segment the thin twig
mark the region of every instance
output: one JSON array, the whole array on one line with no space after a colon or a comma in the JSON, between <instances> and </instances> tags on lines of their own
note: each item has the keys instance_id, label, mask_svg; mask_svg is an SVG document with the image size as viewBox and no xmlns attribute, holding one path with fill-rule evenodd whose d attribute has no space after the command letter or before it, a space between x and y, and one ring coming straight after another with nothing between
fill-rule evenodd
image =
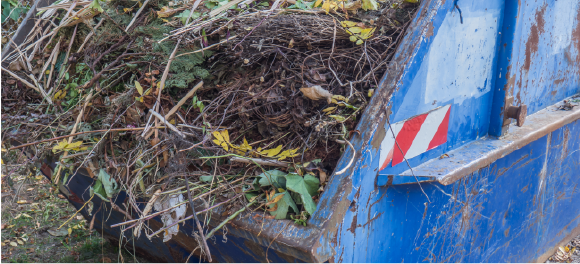
<instances>
[{"instance_id":1,"label":"thin twig","mask_svg":"<svg viewBox=\"0 0 580 264\"><path fill-rule=\"evenodd\" d=\"M430 203L430 200L428 196L423 189L418 179L414 173L412 168L405 156L404 154L403 157L403 158L410 169L412 174L420 188L422 192L426 197L429 203ZM388 116L387 119L387 123L391 132L392 135L395 140L395 144L396 144L398 148L401 153L404 153L398 143L396 139L396 137L392 128Z\"/></svg>"},{"instance_id":2,"label":"thin twig","mask_svg":"<svg viewBox=\"0 0 580 264\"><path fill-rule=\"evenodd\" d=\"M149 112L150 112L159 120L165 124L168 128L172 130L178 134L182 137L185 137L183 133L180 131L174 126L170 123L162 116L158 113L153 110L150 109Z\"/></svg>"},{"instance_id":3,"label":"thin twig","mask_svg":"<svg viewBox=\"0 0 580 264\"><path fill-rule=\"evenodd\" d=\"M191 209L192 209L194 222L197 227L200 236L201 236L204 246L204 250L206 254L208 257L209 262L212 262L211 253L206 240L203 230L197 217L193 203L193 201L191 198L191 190L190 190L188 177L187 176L185 180L186 182L187 194L189 202Z\"/></svg>"}]
</instances>

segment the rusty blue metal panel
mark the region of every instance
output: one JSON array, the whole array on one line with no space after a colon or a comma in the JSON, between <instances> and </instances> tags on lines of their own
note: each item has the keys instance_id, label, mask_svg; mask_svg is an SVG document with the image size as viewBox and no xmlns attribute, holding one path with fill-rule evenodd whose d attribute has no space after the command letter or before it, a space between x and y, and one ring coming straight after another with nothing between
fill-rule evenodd
<instances>
[{"instance_id":1,"label":"rusty blue metal panel","mask_svg":"<svg viewBox=\"0 0 580 264\"><path fill-rule=\"evenodd\" d=\"M492 98L493 93L492 88L495 81L494 66L497 59L496 53L500 36L500 28L504 4L502 0L490 1L433 1L430 13L432 15L426 28L414 29L424 34L405 39L403 45L418 42L404 73L396 86L389 104L391 112L389 119L391 124L425 113L437 107L452 104L449 122L449 130L446 143L436 148L409 160L411 166L415 166L457 147L486 135L488 131ZM394 166L387 167L385 173L399 173L409 168L405 162Z\"/></svg>"},{"instance_id":2,"label":"rusty blue metal panel","mask_svg":"<svg viewBox=\"0 0 580 264\"><path fill-rule=\"evenodd\" d=\"M514 105L527 105L528 113L534 113L558 101L577 93L580 85L580 2L575 0L545 1L506 1L506 8L504 19L503 32L497 67L498 77L496 84L491 118L490 135L500 136L506 131L502 127L504 112L504 98L511 95L514 99Z\"/></svg>"},{"instance_id":3,"label":"rusty blue metal panel","mask_svg":"<svg viewBox=\"0 0 580 264\"><path fill-rule=\"evenodd\" d=\"M579 208L575 202L580 196L580 121L576 121L557 130L494 162L490 165L448 186L437 183L428 183L408 185L395 185L370 189L372 184L364 182L355 195L338 233L336 261L343 262L526 262L540 258L546 248L552 248L575 227L580 224ZM430 201L422 192L422 187Z\"/></svg>"},{"instance_id":4,"label":"rusty blue metal panel","mask_svg":"<svg viewBox=\"0 0 580 264\"><path fill-rule=\"evenodd\" d=\"M504 66L509 70L506 74L508 93L513 95L515 105L524 104L528 105L528 113L534 113L562 99L577 93L580 85L580 2L576 0L546 0L534 2L526 1L520 4L517 16L517 25L513 40L514 44L509 64Z\"/></svg>"}]
</instances>

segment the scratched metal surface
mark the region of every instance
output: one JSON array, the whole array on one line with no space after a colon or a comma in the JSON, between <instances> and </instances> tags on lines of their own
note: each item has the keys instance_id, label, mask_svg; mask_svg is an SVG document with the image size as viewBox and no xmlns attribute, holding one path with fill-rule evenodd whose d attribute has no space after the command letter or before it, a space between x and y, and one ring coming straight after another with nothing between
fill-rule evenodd
<instances>
[{"instance_id":1,"label":"scratched metal surface","mask_svg":"<svg viewBox=\"0 0 580 264\"><path fill-rule=\"evenodd\" d=\"M487 137L471 142L459 148L448 152L442 157L433 159L420 165L396 175L392 175L379 173L377 177L377 186L384 186L387 184L413 184L417 181L437 181L445 185L450 184L466 175L473 173L477 170L487 166L498 159L563 126L580 118L580 107L576 107L568 111L564 111L560 109L568 100L574 100L573 96L526 117L527 118L526 124L522 127L512 126L509 129L509 133L501 138Z\"/></svg>"},{"instance_id":2,"label":"scratched metal surface","mask_svg":"<svg viewBox=\"0 0 580 264\"><path fill-rule=\"evenodd\" d=\"M426 183L420 184L431 201L430 204L418 185L395 185L377 188L365 180L356 193L337 231L335 260L339 262L531 262L543 257L580 224L580 209L577 202L580 196L580 121L576 121L553 132L496 161L490 165L448 186L437 183Z\"/></svg>"},{"instance_id":3,"label":"scratched metal surface","mask_svg":"<svg viewBox=\"0 0 580 264\"><path fill-rule=\"evenodd\" d=\"M580 0L546 0L542 1L524 1L519 7L514 35L511 59L507 67L506 77L508 93L513 95L515 105L524 104L528 105L528 113L534 113L562 99L578 92L580 84Z\"/></svg>"}]
</instances>

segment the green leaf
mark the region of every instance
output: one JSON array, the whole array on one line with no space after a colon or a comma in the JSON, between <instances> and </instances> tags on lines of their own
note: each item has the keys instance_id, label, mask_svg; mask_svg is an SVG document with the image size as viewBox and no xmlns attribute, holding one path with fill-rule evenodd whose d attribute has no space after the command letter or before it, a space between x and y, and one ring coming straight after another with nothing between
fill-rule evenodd
<instances>
[{"instance_id":1,"label":"green leaf","mask_svg":"<svg viewBox=\"0 0 580 264\"><path fill-rule=\"evenodd\" d=\"M308 213L312 215L316 209L316 204L315 204L309 191L313 189L315 181L308 178L306 179L296 174L288 174L286 177L287 182L286 187L290 190L297 193L301 196L305 208Z\"/></svg>"},{"instance_id":2,"label":"green leaf","mask_svg":"<svg viewBox=\"0 0 580 264\"><path fill-rule=\"evenodd\" d=\"M259 195L257 192L246 192L245 195L246 199L250 202L256 197Z\"/></svg>"},{"instance_id":3,"label":"green leaf","mask_svg":"<svg viewBox=\"0 0 580 264\"><path fill-rule=\"evenodd\" d=\"M11 13L10 14L10 18L15 21L19 21L18 20L20 17L22 13L23 9L24 8L20 8L18 7L14 9L13 9Z\"/></svg>"},{"instance_id":4,"label":"green leaf","mask_svg":"<svg viewBox=\"0 0 580 264\"><path fill-rule=\"evenodd\" d=\"M106 196L110 198L119 191L118 186L114 178L107 173L104 169L100 169L98 176L98 180L103 183L102 184L102 185L106 193Z\"/></svg>"},{"instance_id":5,"label":"green leaf","mask_svg":"<svg viewBox=\"0 0 580 264\"><path fill-rule=\"evenodd\" d=\"M93 0L91 4L88 7L92 9L96 10L100 12L103 12L103 10L98 1L99 0Z\"/></svg>"},{"instance_id":6,"label":"green leaf","mask_svg":"<svg viewBox=\"0 0 580 264\"><path fill-rule=\"evenodd\" d=\"M213 175L204 175L206 176L201 176L200 179L201 181L206 182L211 182L213 178Z\"/></svg>"},{"instance_id":7,"label":"green leaf","mask_svg":"<svg viewBox=\"0 0 580 264\"><path fill-rule=\"evenodd\" d=\"M135 81L135 87L138 92L142 97L143 95L143 89L139 82L137 81Z\"/></svg>"},{"instance_id":8,"label":"green leaf","mask_svg":"<svg viewBox=\"0 0 580 264\"><path fill-rule=\"evenodd\" d=\"M314 196L318 194L318 190L320 187L320 183L319 179L310 174L306 174L304 177L304 181L309 194L312 196Z\"/></svg>"},{"instance_id":9,"label":"green leaf","mask_svg":"<svg viewBox=\"0 0 580 264\"><path fill-rule=\"evenodd\" d=\"M287 217L289 207L291 207L296 213L299 212L297 207L288 191L282 193L278 193L274 195L274 199L279 196L283 195L282 199L280 199L276 204L272 204L271 203L270 208L277 206L277 210L270 213L275 216L276 219L286 219Z\"/></svg>"},{"instance_id":10,"label":"green leaf","mask_svg":"<svg viewBox=\"0 0 580 264\"><path fill-rule=\"evenodd\" d=\"M96 180L94 186L90 188L90 195L92 196L95 194L101 198L103 200L108 200L105 190L103 189L103 185L101 181L100 180Z\"/></svg>"},{"instance_id":11,"label":"green leaf","mask_svg":"<svg viewBox=\"0 0 580 264\"><path fill-rule=\"evenodd\" d=\"M338 115L331 115L328 117L331 117L335 119L335 120L339 122L343 122L347 119L345 117Z\"/></svg>"},{"instance_id":12,"label":"green leaf","mask_svg":"<svg viewBox=\"0 0 580 264\"><path fill-rule=\"evenodd\" d=\"M281 186L279 182L278 181L279 177L285 177L287 174L281 171L277 170L269 170L257 176L261 179L259 179L259 183L262 187L267 186L273 185L277 188L281 188Z\"/></svg>"},{"instance_id":13,"label":"green leaf","mask_svg":"<svg viewBox=\"0 0 580 264\"><path fill-rule=\"evenodd\" d=\"M190 11L189 9L184 11L179 14L175 15L174 17L180 18L181 22L185 25L187 21L186 21L190 14L191 10ZM195 19L199 18L201 14L198 12L194 12L191 17L192 20Z\"/></svg>"},{"instance_id":14,"label":"green leaf","mask_svg":"<svg viewBox=\"0 0 580 264\"><path fill-rule=\"evenodd\" d=\"M377 4L376 0L362 0L362 7L365 11L372 10L378 10L378 2Z\"/></svg>"}]
</instances>

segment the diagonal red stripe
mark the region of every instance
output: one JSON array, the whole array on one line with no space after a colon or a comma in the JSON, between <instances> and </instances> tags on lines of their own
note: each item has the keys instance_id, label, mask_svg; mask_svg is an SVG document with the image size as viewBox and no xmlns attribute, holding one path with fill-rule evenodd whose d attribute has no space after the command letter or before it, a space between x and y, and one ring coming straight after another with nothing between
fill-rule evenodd
<instances>
[{"instance_id":1,"label":"diagonal red stripe","mask_svg":"<svg viewBox=\"0 0 580 264\"><path fill-rule=\"evenodd\" d=\"M420 129L428 114L424 114L416 117L406 122L401 130L398 134L396 138L396 142L394 148L394 152L393 156L392 167L403 161L406 153L411 146L416 136Z\"/></svg>"},{"instance_id":2,"label":"diagonal red stripe","mask_svg":"<svg viewBox=\"0 0 580 264\"><path fill-rule=\"evenodd\" d=\"M432 149L440 145L441 145L447 141L447 137L449 120L450 111L451 107L449 107L444 118L442 122L439 126L437 131L430 143L429 142L428 150Z\"/></svg>"}]
</instances>

